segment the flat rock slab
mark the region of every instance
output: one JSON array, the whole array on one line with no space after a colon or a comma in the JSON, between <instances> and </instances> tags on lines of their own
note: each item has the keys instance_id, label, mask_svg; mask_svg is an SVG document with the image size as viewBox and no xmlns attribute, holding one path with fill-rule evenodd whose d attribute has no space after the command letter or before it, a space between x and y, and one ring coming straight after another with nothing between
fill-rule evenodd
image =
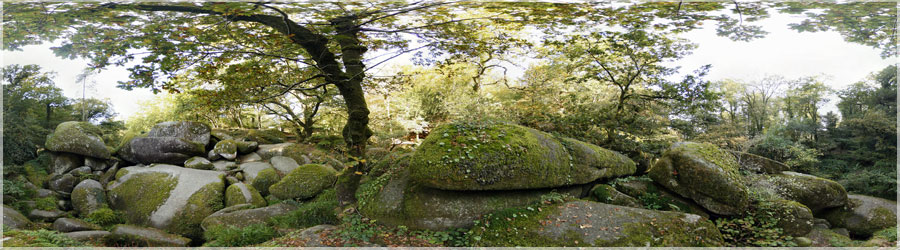
<instances>
[{"instance_id":1,"label":"flat rock slab","mask_svg":"<svg viewBox=\"0 0 900 250\"><path fill-rule=\"evenodd\" d=\"M271 164L276 170L285 175L289 173L300 166L294 159L288 157L280 156L274 156L269 160Z\"/></svg>"},{"instance_id":2,"label":"flat rock slab","mask_svg":"<svg viewBox=\"0 0 900 250\"><path fill-rule=\"evenodd\" d=\"M282 156L285 150L289 147L295 145L294 143L280 143L276 144L259 144L256 152L263 160L267 160L275 156Z\"/></svg>"},{"instance_id":3,"label":"flat rock slab","mask_svg":"<svg viewBox=\"0 0 900 250\"><path fill-rule=\"evenodd\" d=\"M99 241L103 239L111 233L107 231L94 230L96 231L80 231L64 233L63 235L78 241Z\"/></svg>"},{"instance_id":4,"label":"flat rock slab","mask_svg":"<svg viewBox=\"0 0 900 250\"><path fill-rule=\"evenodd\" d=\"M205 146L205 145L209 143L211 130L209 126L205 124L195 122L179 121L172 121L170 122L163 122L155 125L148 134L148 137L174 137L183 138Z\"/></svg>"},{"instance_id":5,"label":"flat rock slab","mask_svg":"<svg viewBox=\"0 0 900 250\"><path fill-rule=\"evenodd\" d=\"M285 215L297 209L297 207L289 204L280 203L275 205L259 208L255 208L250 204L241 204L225 208L211 215L204 219L201 225L204 230L208 230L216 226L225 226L244 227L255 224L268 222L269 218Z\"/></svg>"},{"instance_id":6,"label":"flat rock slab","mask_svg":"<svg viewBox=\"0 0 900 250\"><path fill-rule=\"evenodd\" d=\"M97 230L101 230L100 226L86 222L82 220L70 218L58 218L52 225L55 231L64 232L88 231Z\"/></svg>"},{"instance_id":7,"label":"flat rock slab","mask_svg":"<svg viewBox=\"0 0 900 250\"><path fill-rule=\"evenodd\" d=\"M186 247L190 243L190 239L178 235L166 233L166 232L158 229L142 227L130 225L116 225L111 231L110 240L123 245L143 247Z\"/></svg>"}]
</instances>

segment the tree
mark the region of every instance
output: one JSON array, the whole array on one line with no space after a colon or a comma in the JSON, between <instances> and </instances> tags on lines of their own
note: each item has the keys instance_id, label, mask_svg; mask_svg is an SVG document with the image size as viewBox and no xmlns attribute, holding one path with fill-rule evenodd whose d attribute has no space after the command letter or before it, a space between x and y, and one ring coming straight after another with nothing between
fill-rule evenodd
<instances>
[{"instance_id":1,"label":"tree","mask_svg":"<svg viewBox=\"0 0 900 250\"><path fill-rule=\"evenodd\" d=\"M62 121L67 120L66 118L60 119L56 117L65 113L55 111L65 106L68 100L62 94L62 90L56 87L52 80L53 73L41 72L40 66L34 65L20 65L14 64L2 67L3 97L3 154L4 164L21 164L37 156L38 149L42 147L47 135Z\"/></svg>"},{"instance_id":2,"label":"tree","mask_svg":"<svg viewBox=\"0 0 900 250\"><path fill-rule=\"evenodd\" d=\"M496 54L516 46L528 46L515 33L529 26L553 35L571 26L615 25L684 31L692 29L701 20L715 20L727 24L733 17L710 14L725 7L723 3L649 3L622 7L608 6L604 3L565 4L545 3L517 3L429 2L421 1L377 3L360 2L340 3L139 3L26 3L5 5L4 22L4 49L16 49L24 45L63 38L63 44L54 50L57 55L68 58L85 57L91 60L91 67L101 69L111 65L124 65L137 59L142 62L130 68L132 81L119 83L122 88L148 87L155 91L181 92L171 79L191 69L201 78L212 78L215 73L239 62L277 62L276 68L289 72L296 80L279 84L222 82L244 86L248 89L273 89L277 92L316 89L326 85L334 85L343 100L347 114L342 133L350 155L358 164L342 174L337 185L338 198L344 206L355 202L354 192L362 175L367 172L364 154L367 140L373 134L369 128L369 112L363 89L367 67L381 64L365 60L365 52L375 50L394 51L388 60L404 53L421 52L428 47L428 53L416 53L415 62L434 63L441 59L479 58ZM750 5L743 11L761 15L761 7ZM504 26L492 33L478 32L485 26ZM752 36L756 31L734 33L737 37ZM311 69L317 74L302 78L306 72L297 69ZM480 68L490 68L489 60L481 59ZM741 29L741 23L727 27ZM318 79L323 82L309 86ZM571 15L586 17L580 20Z\"/></svg>"},{"instance_id":3,"label":"tree","mask_svg":"<svg viewBox=\"0 0 900 250\"><path fill-rule=\"evenodd\" d=\"M856 43L880 49L882 50L881 56L885 58L897 56L897 4L892 2L856 2L841 4L836 4L816 2L788 2L779 4L781 12L793 14L805 14L807 18L799 23L789 24L789 28L802 32L837 31L844 37L845 41Z\"/></svg>"}]
</instances>

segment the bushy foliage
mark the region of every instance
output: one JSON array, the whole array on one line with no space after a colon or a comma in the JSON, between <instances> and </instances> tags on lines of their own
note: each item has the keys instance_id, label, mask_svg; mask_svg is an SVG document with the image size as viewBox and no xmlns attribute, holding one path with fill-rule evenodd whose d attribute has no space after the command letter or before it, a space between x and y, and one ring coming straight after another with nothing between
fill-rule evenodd
<instances>
[{"instance_id":1,"label":"bushy foliage","mask_svg":"<svg viewBox=\"0 0 900 250\"><path fill-rule=\"evenodd\" d=\"M204 232L204 238L208 241L203 246L210 247L239 247L248 246L261 243L269 240L277 236L277 232L271 227L265 224L255 224L240 228L232 226L224 227L214 227Z\"/></svg>"},{"instance_id":2,"label":"bushy foliage","mask_svg":"<svg viewBox=\"0 0 900 250\"><path fill-rule=\"evenodd\" d=\"M779 220L774 211L770 211L762 207L755 207L743 217L729 218L720 218L715 221L716 225L723 237L727 246L748 247L787 247L796 246L791 236L785 235L782 229L776 226Z\"/></svg>"},{"instance_id":3,"label":"bushy foliage","mask_svg":"<svg viewBox=\"0 0 900 250\"><path fill-rule=\"evenodd\" d=\"M99 225L103 227L107 227L112 226L118 224L125 223L124 215L120 212L111 209L106 207L103 207L92 212L84 217L85 221Z\"/></svg>"},{"instance_id":4,"label":"bushy foliage","mask_svg":"<svg viewBox=\"0 0 900 250\"><path fill-rule=\"evenodd\" d=\"M59 232L42 229L36 231L24 230L4 230L3 233L4 240L3 245L5 247L87 247L84 243L75 240L66 236Z\"/></svg>"}]
</instances>

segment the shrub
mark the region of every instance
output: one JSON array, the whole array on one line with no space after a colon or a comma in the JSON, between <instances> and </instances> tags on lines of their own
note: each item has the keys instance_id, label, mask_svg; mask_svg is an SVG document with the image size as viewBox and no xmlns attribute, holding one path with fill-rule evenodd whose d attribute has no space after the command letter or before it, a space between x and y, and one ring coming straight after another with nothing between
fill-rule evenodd
<instances>
[{"instance_id":1,"label":"shrub","mask_svg":"<svg viewBox=\"0 0 900 250\"><path fill-rule=\"evenodd\" d=\"M310 227L315 225L328 224L335 225L340 222L335 214L338 204L334 189L329 189L324 191L310 201L301 204L299 208L286 215L272 218L272 223L279 227L300 228Z\"/></svg>"},{"instance_id":2,"label":"shrub","mask_svg":"<svg viewBox=\"0 0 900 250\"><path fill-rule=\"evenodd\" d=\"M11 197L17 200L26 200L31 198L34 194L34 190L29 189L25 185L25 180L22 178L16 178L14 179L3 179L3 195Z\"/></svg>"},{"instance_id":3,"label":"shrub","mask_svg":"<svg viewBox=\"0 0 900 250\"><path fill-rule=\"evenodd\" d=\"M122 213L105 207L96 210L87 215L84 219L88 222L96 224L101 226L106 227L118 224L125 223L124 218Z\"/></svg>"},{"instance_id":4,"label":"shrub","mask_svg":"<svg viewBox=\"0 0 900 250\"><path fill-rule=\"evenodd\" d=\"M720 218L714 222L721 233L725 241L727 246L736 246L743 247L747 246L760 247L787 247L796 246L792 237L784 234L782 229L776 226L779 220L775 215L775 211L770 211L764 206L751 208L751 210L745 217L731 218Z\"/></svg>"},{"instance_id":5,"label":"shrub","mask_svg":"<svg viewBox=\"0 0 900 250\"><path fill-rule=\"evenodd\" d=\"M53 196L49 196L49 197L40 198L35 200L35 209L43 210L48 211L56 210L58 206L58 200L57 198Z\"/></svg>"},{"instance_id":6,"label":"shrub","mask_svg":"<svg viewBox=\"0 0 900 250\"><path fill-rule=\"evenodd\" d=\"M276 237L277 235L276 231L271 227L265 224L255 224L240 228L232 226L224 227L214 227L204 233L204 237L208 242L203 246L216 247L239 247L262 243Z\"/></svg>"}]
</instances>

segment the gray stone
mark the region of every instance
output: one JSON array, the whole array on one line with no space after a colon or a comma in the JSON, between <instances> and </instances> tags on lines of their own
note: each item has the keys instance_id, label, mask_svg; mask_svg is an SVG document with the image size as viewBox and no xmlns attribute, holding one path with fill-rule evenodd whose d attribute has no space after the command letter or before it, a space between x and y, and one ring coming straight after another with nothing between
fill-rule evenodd
<instances>
[{"instance_id":1,"label":"gray stone","mask_svg":"<svg viewBox=\"0 0 900 250\"><path fill-rule=\"evenodd\" d=\"M744 152L725 150L735 156L739 164L741 170L755 173L772 174L777 174L785 171L789 171L790 167L780 162L775 161L765 157Z\"/></svg>"},{"instance_id":2,"label":"gray stone","mask_svg":"<svg viewBox=\"0 0 900 250\"><path fill-rule=\"evenodd\" d=\"M60 175L64 174L82 165L82 156L70 153L58 152L51 152L51 174L55 174Z\"/></svg>"},{"instance_id":3,"label":"gray stone","mask_svg":"<svg viewBox=\"0 0 900 250\"><path fill-rule=\"evenodd\" d=\"M225 140L217 142L213 150L217 154L223 158L227 160L235 160L237 156L238 151L237 150L237 143L233 140Z\"/></svg>"},{"instance_id":4,"label":"gray stone","mask_svg":"<svg viewBox=\"0 0 900 250\"><path fill-rule=\"evenodd\" d=\"M81 231L65 233L62 235L64 235L75 240L84 242L87 241L99 241L103 239L111 233L107 231L101 231Z\"/></svg>"},{"instance_id":5,"label":"gray stone","mask_svg":"<svg viewBox=\"0 0 900 250\"><path fill-rule=\"evenodd\" d=\"M281 177L273 167L269 163L261 162L251 162L242 164L238 167L242 170L244 182L252 186L264 196L268 194L269 188L272 185L280 181Z\"/></svg>"},{"instance_id":6,"label":"gray stone","mask_svg":"<svg viewBox=\"0 0 900 250\"><path fill-rule=\"evenodd\" d=\"M116 174L118 171L118 164L114 164L114 165L106 170L100 177L99 183L100 182L102 186L106 186L107 184L115 179Z\"/></svg>"},{"instance_id":7,"label":"gray stone","mask_svg":"<svg viewBox=\"0 0 900 250\"><path fill-rule=\"evenodd\" d=\"M271 165L280 173L285 175L289 173L300 166L294 159L288 157L280 156L275 156L270 159Z\"/></svg>"},{"instance_id":8,"label":"gray stone","mask_svg":"<svg viewBox=\"0 0 900 250\"><path fill-rule=\"evenodd\" d=\"M255 141L236 141L237 143L238 152L242 154L243 154L251 153L257 150L259 144Z\"/></svg>"},{"instance_id":9,"label":"gray stone","mask_svg":"<svg viewBox=\"0 0 900 250\"><path fill-rule=\"evenodd\" d=\"M209 150L207 154L207 159L211 161L216 161L223 158L218 154L217 154L215 150L213 149L214 150Z\"/></svg>"},{"instance_id":10,"label":"gray stone","mask_svg":"<svg viewBox=\"0 0 900 250\"><path fill-rule=\"evenodd\" d=\"M192 157L184 162L184 167L188 168L206 170L210 170L214 169L214 164L205 158L201 157Z\"/></svg>"},{"instance_id":11,"label":"gray stone","mask_svg":"<svg viewBox=\"0 0 900 250\"><path fill-rule=\"evenodd\" d=\"M60 232L90 231L95 230L101 230L100 226L83 221L78 219L66 218L60 218L56 219L52 225L53 229Z\"/></svg>"},{"instance_id":12,"label":"gray stone","mask_svg":"<svg viewBox=\"0 0 900 250\"><path fill-rule=\"evenodd\" d=\"M337 229L337 227L332 225L318 225L303 230L299 234L297 238L303 243L302 247L330 247L329 245L325 245L324 242L326 239L323 235L330 231Z\"/></svg>"},{"instance_id":13,"label":"gray stone","mask_svg":"<svg viewBox=\"0 0 900 250\"><path fill-rule=\"evenodd\" d=\"M65 215L65 212L58 210L49 211L43 210L34 209L29 213L28 218L35 221L42 221L47 222L52 221Z\"/></svg>"},{"instance_id":14,"label":"gray stone","mask_svg":"<svg viewBox=\"0 0 900 250\"><path fill-rule=\"evenodd\" d=\"M184 121L172 121L168 122L157 123L151 130L148 135L148 137L173 137L182 138L204 146L208 144L210 139L210 132L211 130L209 126L201 123Z\"/></svg>"},{"instance_id":15,"label":"gray stone","mask_svg":"<svg viewBox=\"0 0 900 250\"><path fill-rule=\"evenodd\" d=\"M828 221L833 227L841 228L845 228L853 235L865 237L871 236L875 232L882 229L892 227L897 225L897 202L889 200L875 197L853 194L848 195L849 201L848 205L823 211L820 216Z\"/></svg>"},{"instance_id":16,"label":"gray stone","mask_svg":"<svg viewBox=\"0 0 900 250\"><path fill-rule=\"evenodd\" d=\"M72 175L73 174L66 174L53 176L48 183L49 189L58 192L62 193L67 194L71 193L75 185L77 184L78 178Z\"/></svg>"},{"instance_id":17,"label":"gray stone","mask_svg":"<svg viewBox=\"0 0 900 250\"><path fill-rule=\"evenodd\" d=\"M71 195L72 205L77 212L83 216L85 216L98 209L108 206L108 203L105 191L102 185L97 181L91 179L87 179L78 184L73 190Z\"/></svg>"},{"instance_id":18,"label":"gray stone","mask_svg":"<svg viewBox=\"0 0 900 250\"><path fill-rule=\"evenodd\" d=\"M217 160L219 161L212 162L214 169L218 171L226 171L238 168L238 164L232 161L221 160Z\"/></svg>"},{"instance_id":19,"label":"gray stone","mask_svg":"<svg viewBox=\"0 0 900 250\"><path fill-rule=\"evenodd\" d=\"M132 246L147 247L187 247L190 242L190 239L177 235L167 233L164 231L153 228L149 228L131 225L117 225L113 227L109 236L114 241Z\"/></svg>"},{"instance_id":20,"label":"gray stone","mask_svg":"<svg viewBox=\"0 0 900 250\"><path fill-rule=\"evenodd\" d=\"M632 197L620 192L612 187L608 185L604 184L598 184L593 187L589 192L592 198L599 202L608 204L624 206L639 208L644 208L640 201Z\"/></svg>"},{"instance_id":21,"label":"gray stone","mask_svg":"<svg viewBox=\"0 0 900 250\"><path fill-rule=\"evenodd\" d=\"M3 204L3 217L2 224L7 227L11 229L24 229L29 228L32 222L26 217L17 211L13 208Z\"/></svg>"},{"instance_id":22,"label":"gray stone","mask_svg":"<svg viewBox=\"0 0 900 250\"><path fill-rule=\"evenodd\" d=\"M296 144L292 143L287 143L269 144L260 144L256 152L263 160L267 160L274 156L282 156L286 148Z\"/></svg>"},{"instance_id":23,"label":"gray stone","mask_svg":"<svg viewBox=\"0 0 900 250\"><path fill-rule=\"evenodd\" d=\"M85 157L84 164L84 166L88 166L89 167L94 171L105 171L108 167L107 160L102 159L98 159L90 157Z\"/></svg>"},{"instance_id":24,"label":"gray stone","mask_svg":"<svg viewBox=\"0 0 900 250\"><path fill-rule=\"evenodd\" d=\"M222 209L205 218L201 224L202 230L209 230L213 227L218 226L229 227L227 226L242 227L260 223L267 223L270 218L285 215L297 209L296 206L283 203L260 208L256 208L250 209L254 206L250 204L240 204Z\"/></svg>"},{"instance_id":25,"label":"gray stone","mask_svg":"<svg viewBox=\"0 0 900 250\"><path fill-rule=\"evenodd\" d=\"M649 171L648 175L658 184L673 192L690 199L711 212L723 215L737 215L745 212L750 205L750 191L739 172L739 166L735 157L727 152L709 143L700 143L682 142L677 143L667 150Z\"/></svg>"},{"instance_id":26,"label":"gray stone","mask_svg":"<svg viewBox=\"0 0 900 250\"><path fill-rule=\"evenodd\" d=\"M237 162L242 163L254 162L263 161L263 160L260 156L260 155L254 152L255 153L251 153L243 155L237 158Z\"/></svg>"},{"instance_id":27,"label":"gray stone","mask_svg":"<svg viewBox=\"0 0 900 250\"><path fill-rule=\"evenodd\" d=\"M111 209L122 211L125 215L126 221L130 224L153 227L193 238L198 238L202 236L199 225L204 218L223 207L225 186L224 173L216 171L191 169L172 165L156 164L147 167L129 167L119 170L124 172L115 182L111 182L107 187Z\"/></svg>"},{"instance_id":28,"label":"gray stone","mask_svg":"<svg viewBox=\"0 0 900 250\"><path fill-rule=\"evenodd\" d=\"M203 156L206 152L204 146L198 143L183 138L171 137L136 137L131 140L120 148L118 152L121 157L129 162L145 164L160 163L178 165L193 156Z\"/></svg>"},{"instance_id":29,"label":"gray stone","mask_svg":"<svg viewBox=\"0 0 900 250\"><path fill-rule=\"evenodd\" d=\"M36 193L36 198L44 198L54 196L52 197L57 197L58 195L57 193L51 190L47 189L38 189Z\"/></svg>"},{"instance_id":30,"label":"gray stone","mask_svg":"<svg viewBox=\"0 0 900 250\"><path fill-rule=\"evenodd\" d=\"M631 181L620 182L616 184L615 189L629 196L639 199L655 199L668 204L673 204L670 206L664 206L659 209L671 211L673 206L678 208L677 212L682 212L696 214L706 218L710 217L709 212L702 207L691 200L682 197L669 191L652 181L638 180L629 180Z\"/></svg>"},{"instance_id":31,"label":"gray stone","mask_svg":"<svg viewBox=\"0 0 900 250\"><path fill-rule=\"evenodd\" d=\"M241 182L240 180L233 176L226 176L227 185L233 185Z\"/></svg>"},{"instance_id":32,"label":"gray stone","mask_svg":"<svg viewBox=\"0 0 900 250\"><path fill-rule=\"evenodd\" d=\"M752 189L759 193L765 194L770 196L774 195L784 199L796 201L808 207L815 214L827 208L839 207L847 204L848 198L846 190L838 183L834 181L810 175L787 171L778 174L764 175L748 175L744 177Z\"/></svg>"},{"instance_id":33,"label":"gray stone","mask_svg":"<svg viewBox=\"0 0 900 250\"><path fill-rule=\"evenodd\" d=\"M501 241L495 243L494 239L506 239L523 242L525 247L544 246L569 247L580 246L603 247L699 247L724 246L724 241L720 233L712 222L697 215L684 213L652 210L620 206L588 201L571 201L561 204L553 204L541 207L548 214L540 216L514 216L495 218L499 220L516 221L523 220L533 222L535 226L522 227L488 226L479 245L491 247L506 243ZM527 242L542 242L532 245Z\"/></svg>"},{"instance_id":34,"label":"gray stone","mask_svg":"<svg viewBox=\"0 0 900 250\"><path fill-rule=\"evenodd\" d=\"M82 166L71 170L69 173L75 176L83 176L92 174L92 170L90 167L86 166Z\"/></svg>"},{"instance_id":35,"label":"gray stone","mask_svg":"<svg viewBox=\"0 0 900 250\"><path fill-rule=\"evenodd\" d=\"M65 152L97 158L106 159L110 157L110 153L106 147L102 139L102 133L100 129L93 125L87 122L80 122L71 121L65 122L58 125L53 133L48 136L45 145L48 150L55 152ZM82 161L78 161L78 165L81 165Z\"/></svg>"}]
</instances>

